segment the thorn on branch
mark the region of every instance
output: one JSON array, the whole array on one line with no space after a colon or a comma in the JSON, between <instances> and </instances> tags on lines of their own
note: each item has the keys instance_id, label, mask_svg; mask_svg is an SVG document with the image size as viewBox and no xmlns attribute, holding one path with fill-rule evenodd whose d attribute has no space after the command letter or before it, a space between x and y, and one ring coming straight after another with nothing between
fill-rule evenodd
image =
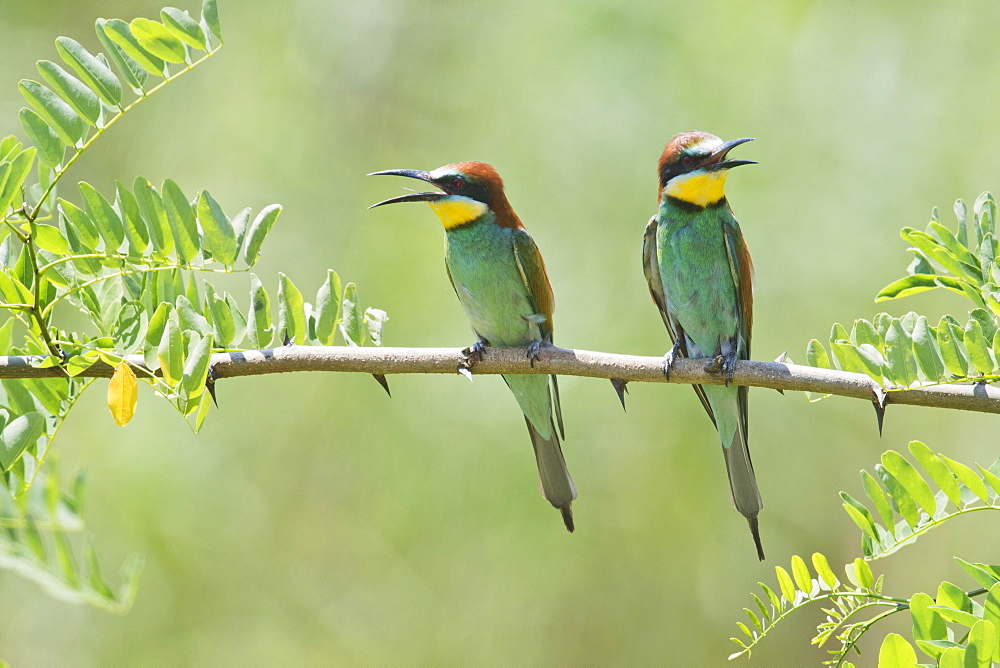
<instances>
[{"instance_id":1,"label":"thorn on branch","mask_svg":"<svg viewBox=\"0 0 1000 668\"><path fill-rule=\"evenodd\" d=\"M372 374L372 376L379 384L385 391L387 395L391 398L391 394L388 382L384 374Z\"/></svg>"},{"instance_id":2,"label":"thorn on branch","mask_svg":"<svg viewBox=\"0 0 1000 668\"><path fill-rule=\"evenodd\" d=\"M881 385L873 385L873 391L874 397L872 403L876 413L879 433L880 437L882 436L885 411L886 406L889 402L889 394Z\"/></svg>"},{"instance_id":3,"label":"thorn on branch","mask_svg":"<svg viewBox=\"0 0 1000 668\"><path fill-rule=\"evenodd\" d=\"M622 405L623 410L626 410L625 394L628 392L627 387L628 382L624 380L616 378L612 378L610 381L614 388Z\"/></svg>"},{"instance_id":4,"label":"thorn on branch","mask_svg":"<svg viewBox=\"0 0 1000 668\"><path fill-rule=\"evenodd\" d=\"M210 394L210 395L217 409L219 406L217 399L216 388L216 381L214 373L214 365L210 365L206 379L206 388Z\"/></svg>"}]
</instances>

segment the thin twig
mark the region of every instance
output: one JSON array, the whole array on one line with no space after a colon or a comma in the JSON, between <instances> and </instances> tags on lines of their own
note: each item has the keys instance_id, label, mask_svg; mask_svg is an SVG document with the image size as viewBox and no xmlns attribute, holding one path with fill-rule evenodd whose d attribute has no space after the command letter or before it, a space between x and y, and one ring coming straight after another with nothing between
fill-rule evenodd
<instances>
[{"instance_id":1,"label":"thin twig","mask_svg":"<svg viewBox=\"0 0 1000 668\"><path fill-rule=\"evenodd\" d=\"M373 374L458 374L458 366L467 360L460 348L404 348L316 346L289 346L280 348L214 354L212 360L213 378L218 379L300 371L355 372ZM551 374L623 380L629 382L667 382L685 384L724 384L724 376L704 369L710 360L678 359L672 367L669 382L663 375L663 358L544 347L538 361L531 365L523 348L486 348L482 361L474 365L472 374ZM879 384L862 374L773 362L738 361L732 384L836 395L872 401ZM1000 389L984 383L972 385L930 385L889 391L887 403L915 405L1000 414ZM0 357L0 378L60 377L64 373L59 367L33 368L42 356ZM110 377L114 369L100 361L79 375L86 377ZM128 363L141 367L144 363L142 356L129 356Z\"/></svg>"}]
</instances>

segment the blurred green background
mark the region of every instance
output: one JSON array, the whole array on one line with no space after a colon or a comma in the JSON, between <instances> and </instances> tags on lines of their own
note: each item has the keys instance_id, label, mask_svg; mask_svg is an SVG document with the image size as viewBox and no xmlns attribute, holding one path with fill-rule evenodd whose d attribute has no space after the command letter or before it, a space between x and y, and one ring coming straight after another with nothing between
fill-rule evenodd
<instances>
[{"instance_id":1,"label":"blurred green background","mask_svg":"<svg viewBox=\"0 0 1000 668\"><path fill-rule=\"evenodd\" d=\"M571 347L659 356L670 345L640 271L641 233L655 206L655 164L664 143L676 132L701 128L724 137L755 136L737 156L762 163L734 174L728 192L757 265L754 356L769 361L784 351L800 362L809 338L826 339L831 323L888 311L965 315L963 299L931 294L878 306L871 299L909 263L898 228L924 225L934 205L950 220L951 202L1000 187L1000 71L994 36L1000 8L996 3L800 2L525 3L221 1L224 51L127 116L67 175L109 192L113 180L174 178L188 193L207 187L230 212L278 201L286 207L255 271L274 294L279 270L313 294L330 266L358 285L363 302L388 310L387 346L462 346L473 340L443 271L440 223L422 206L364 210L406 184L363 176L379 168L430 168L459 160L488 160L505 176L509 198L544 253L557 299L557 342ZM234 380L220 384L220 409L195 438L166 404L143 392L135 421L116 428L97 389L85 399L57 442L64 471L84 465L90 480L87 513L108 571L135 550L148 558L138 601L124 618L56 601L14 574L0 574L0 656L16 665L477 664L502 665L722 665L752 588L795 553L825 552L836 567L858 554L859 533L840 508L839 489L860 492L858 470L917 437L958 460L988 464L996 458L996 417L903 407L890 408L881 441L869 404L837 398L810 405L801 395L752 392L752 449L765 504L760 523L769 560L758 565L745 522L731 506L716 435L691 390L678 386L632 384L627 415L606 381L567 378L561 383L568 438L564 449L579 488L573 536L539 495L528 439L514 401L497 377L393 376L391 401L367 375L307 374ZM96 52L95 18L157 16L160 1L0 1L0 134L19 133L17 80L36 77L34 61L56 58L53 39L68 34ZM949 556L989 562L1000 546L994 526L973 517L886 561L888 592L932 591L945 578L966 584ZM808 643L819 609L793 618L742 665L815 665L825 654ZM245 275L221 283L246 295ZM902 614L882 630L909 628ZM871 642L861 662L875 662Z\"/></svg>"}]
</instances>

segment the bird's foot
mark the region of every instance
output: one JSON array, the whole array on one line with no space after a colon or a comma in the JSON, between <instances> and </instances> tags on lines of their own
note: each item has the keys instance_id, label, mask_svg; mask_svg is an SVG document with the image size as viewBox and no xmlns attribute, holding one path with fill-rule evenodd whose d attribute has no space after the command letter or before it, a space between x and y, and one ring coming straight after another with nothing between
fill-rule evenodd
<instances>
[{"instance_id":1,"label":"bird's foot","mask_svg":"<svg viewBox=\"0 0 1000 668\"><path fill-rule=\"evenodd\" d=\"M527 347L527 357L529 360L531 367L534 367L534 362L540 359L539 353L543 345L543 341L531 341Z\"/></svg>"},{"instance_id":2,"label":"bird's foot","mask_svg":"<svg viewBox=\"0 0 1000 668\"><path fill-rule=\"evenodd\" d=\"M714 374L724 373L726 386L730 384L735 372L737 357L735 353L731 353L726 355L718 355L705 365L704 369L707 373Z\"/></svg>"},{"instance_id":3,"label":"bird's foot","mask_svg":"<svg viewBox=\"0 0 1000 668\"><path fill-rule=\"evenodd\" d=\"M457 371L472 381L472 368L478 363L482 361L486 345L484 341L479 340L461 351L463 358L457 367Z\"/></svg>"},{"instance_id":4,"label":"bird's foot","mask_svg":"<svg viewBox=\"0 0 1000 668\"><path fill-rule=\"evenodd\" d=\"M483 360L484 353L486 345L482 340L479 340L468 347L462 350L465 365L466 364L470 367Z\"/></svg>"},{"instance_id":5,"label":"bird's foot","mask_svg":"<svg viewBox=\"0 0 1000 668\"><path fill-rule=\"evenodd\" d=\"M663 361L663 372L666 379L669 380L672 368L675 361L679 355L680 347L680 343L676 342L673 346L664 356Z\"/></svg>"}]
</instances>

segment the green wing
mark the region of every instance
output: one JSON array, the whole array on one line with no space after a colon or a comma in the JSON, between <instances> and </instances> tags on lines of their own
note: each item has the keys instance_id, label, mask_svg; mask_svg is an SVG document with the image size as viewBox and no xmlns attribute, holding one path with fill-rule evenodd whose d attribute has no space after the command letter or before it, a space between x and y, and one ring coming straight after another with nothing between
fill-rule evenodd
<instances>
[{"instance_id":1,"label":"green wing","mask_svg":"<svg viewBox=\"0 0 1000 668\"><path fill-rule=\"evenodd\" d=\"M740 359L749 359L751 342L753 295L753 266L747 247L737 223L733 219L732 223L726 221L724 232L727 254L737 296L737 317L739 325L739 335L742 340L736 343ZM748 388L740 385L738 395L739 410L745 439L748 432Z\"/></svg>"},{"instance_id":2,"label":"green wing","mask_svg":"<svg viewBox=\"0 0 1000 668\"><path fill-rule=\"evenodd\" d=\"M652 298L658 309L672 341L679 345L678 351L684 356L688 356L686 341L683 329L680 324L670 313L667 307L667 297L661 279L658 255L656 250L657 246L656 236L658 224L654 215L649 221L644 234L643 245L643 267ZM700 385L691 385L714 424L715 417L704 391Z\"/></svg>"},{"instance_id":3,"label":"green wing","mask_svg":"<svg viewBox=\"0 0 1000 668\"><path fill-rule=\"evenodd\" d=\"M545 321L537 324L544 340L549 343L553 343L553 325L554 297L542 256L531 236L522 228L513 228L513 250L519 271L530 296L535 313L545 316ZM556 375L551 375L553 399L556 419L561 435L565 440L565 435Z\"/></svg>"}]
</instances>

